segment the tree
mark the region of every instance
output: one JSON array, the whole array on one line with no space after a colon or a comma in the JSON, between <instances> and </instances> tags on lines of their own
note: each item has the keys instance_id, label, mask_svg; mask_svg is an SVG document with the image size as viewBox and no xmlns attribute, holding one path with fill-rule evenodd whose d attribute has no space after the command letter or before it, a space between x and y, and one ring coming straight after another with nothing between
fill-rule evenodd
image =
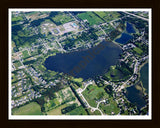
<instances>
[{"instance_id":1,"label":"tree","mask_svg":"<svg viewBox=\"0 0 160 128\"><path fill-rule=\"evenodd\" d=\"M105 90L108 94L112 96L113 94L113 89L112 85L107 85L105 88Z\"/></svg>"},{"instance_id":2,"label":"tree","mask_svg":"<svg viewBox=\"0 0 160 128\"><path fill-rule=\"evenodd\" d=\"M36 99L36 101L41 107L42 108L45 102L44 97L42 95L40 98Z\"/></svg>"},{"instance_id":3,"label":"tree","mask_svg":"<svg viewBox=\"0 0 160 128\"><path fill-rule=\"evenodd\" d=\"M49 30L48 35L52 35L52 34Z\"/></svg>"},{"instance_id":4,"label":"tree","mask_svg":"<svg viewBox=\"0 0 160 128\"><path fill-rule=\"evenodd\" d=\"M42 53L40 48L39 50L38 48L38 54L41 54Z\"/></svg>"}]
</instances>

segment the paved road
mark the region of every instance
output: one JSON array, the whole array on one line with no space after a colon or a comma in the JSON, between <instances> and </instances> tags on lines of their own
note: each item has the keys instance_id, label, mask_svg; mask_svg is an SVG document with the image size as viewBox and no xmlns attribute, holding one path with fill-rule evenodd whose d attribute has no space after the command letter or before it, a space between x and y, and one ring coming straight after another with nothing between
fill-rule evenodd
<instances>
[{"instance_id":1,"label":"paved road","mask_svg":"<svg viewBox=\"0 0 160 128\"><path fill-rule=\"evenodd\" d=\"M138 60L134 57L134 59L136 62L134 68L134 73L133 74L137 74L139 70L138 71L139 67L138 69L139 64ZM125 84L134 77L133 76L133 75L131 77L121 85L118 91L121 91L124 87L125 89ZM148 56L143 57L141 60L140 58L140 62L143 58L144 60L148 59Z\"/></svg>"},{"instance_id":2,"label":"paved road","mask_svg":"<svg viewBox=\"0 0 160 128\"><path fill-rule=\"evenodd\" d=\"M64 50L61 44L60 44L58 39L56 39L56 41L60 47L62 49L60 50L66 52L66 50Z\"/></svg>"},{"instance_id":3,"label":"paved road","mask_svg":"<svg viewBox=\"0 0 160 128\"><path fill-rule=\"evenodd\" d=\"M94 83L90 82L88 83L87 83L83 89L82 89L80 93L81 93L90 85Z\"/></svg>"},{"instance_id":4,"label":"paved road","mask_svg":"<svg viewBox=\"0 0 160 128\"><path fill-rule=\"evenodd\" d=\"M146 21L150 21L149 20L145 18L131 13L124 11L124 13L131 15L144 20Z\"/></svg>"}]
</instances>

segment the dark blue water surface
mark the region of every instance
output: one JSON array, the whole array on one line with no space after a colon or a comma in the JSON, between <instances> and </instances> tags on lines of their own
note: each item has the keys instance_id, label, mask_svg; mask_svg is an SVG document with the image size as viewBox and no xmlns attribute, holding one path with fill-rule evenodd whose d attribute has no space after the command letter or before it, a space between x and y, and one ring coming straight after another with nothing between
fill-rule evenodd
<instances>
[{"instance_id":1,"label":"dark blue water surface","mask_svg":"<svg viewBox=\"0 0 160 128\"><path fill-rule=\"evenodd\" d=\"M139 110L146 105L146 102L144 98L143 97L143 93L139 90L136 89L135 84L134 86L128 87L127 90L126 94L125 94L128 99L131 103L135 104Z\"/></svg>"},{"instance_id":2,"label":"dark blue water surface","mask_svg":"<svg viewBox=\"0 0 160 128\"><path fill-rule=\"evenodd\" d=\"M132 24L131 24L127 22L127 24L126 29L128 33L135 33L135 31Z\"/></svg>"},{"instance_id":3,"label":"dark blue water surface","mask_svg":"<svg viewBox=\"0 0 160 128\"><path fill-rule=\"evenodd\" d=\"M141 82L142 80L143 86L146 90L147 94L148 93L148 89L149 85L148 81L149 79L149 70L148 72L149 68L148 63L147 63L141 68L140 72L141 76L140 77Z\"/></svg>"},{"instance_id":4,"label":"dark blue water surface","mask_svg":"<svg viewBox=\"0 0 160 128\"><path fill-rule=\"evenodd\" d=\"M131 103L135 104L139 110L147 104L143 97L143 93L139 90L136 89L135 85L132 86L127 88L127 90L126 94L125 94L128 99ZM146 64L141 68L140 73L141 75L140 80L142 81L143 85L143 86L146 90L147 94L148 92L148 78L149 78L148 74L149 76L148 72L149 74L148 69L148 63Z\"/></svg>"},{"instance_id":5,"label":"dark blue water surface","mask_svg":"<svg viewBox=\"0 0 160 128\"><path fill-rule=\"evenodd\" d=\"M102 41L99 45L96 46L96 47L85 50L68 53L63 53L65 54L59 53L54 56L51 56L47 58L45 62L45 66L48 70L52 70L58 72L62 72L71 75L75 77L80 77L84 79L93 78L98 75L100 75L106 72L109 67L116 64L120 54L122 52L121 48L117 45L111 42Z\"/></svg>"},{"instance_id":6,"label":"dark blue water surface","mask_svg":"<svg viewBox=\"0 0 160 128\"><path fill-rule=\"evenodd\" d=\"M117 42L121 44L126 44L129 40L133 38L131 35L124 33L122 33L121 37L115 40Z\"/></svg>"}]
</instances>

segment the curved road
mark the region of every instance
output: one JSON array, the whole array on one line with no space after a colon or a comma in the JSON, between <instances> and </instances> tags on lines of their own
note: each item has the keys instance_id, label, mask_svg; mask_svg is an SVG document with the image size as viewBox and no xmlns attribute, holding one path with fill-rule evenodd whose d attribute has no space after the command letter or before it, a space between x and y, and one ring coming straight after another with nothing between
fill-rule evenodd
<instances>
[{"instance_id":1,"label":"curved road","mask_svg":"<svg viewBox=\"0 0 160 128\"><path fill-rule=\"evenodd\" d=\"M80 91L77 91L80 97L81 96L82 97L84 102L87 104L88 108L91 108L91 111L95 112L93 111L97 110L100 111L101 115L104 115L102 111L98 108L100 103L105 102L105 100L103 100L99 101L96 108L89 105L89 104L85 98L82 93L88 86L89 85L93 83L91 82L90 82L86 84L84 88L79 90Z\"/></svg>"}]
</instances>

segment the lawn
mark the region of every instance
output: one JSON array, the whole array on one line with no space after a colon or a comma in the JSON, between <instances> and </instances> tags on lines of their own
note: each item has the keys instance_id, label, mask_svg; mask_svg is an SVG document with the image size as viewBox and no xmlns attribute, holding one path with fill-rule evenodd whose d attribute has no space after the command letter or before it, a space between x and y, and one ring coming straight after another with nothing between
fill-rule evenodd
<instances>
[{"instance_id":1,"label":"lawn","mask_svg":"<svg viewBox=\"0 0 160 128\"><path fill-rule=\"evenodd\" d=\"M77 15L80 19L85 20L87 20L88 21L90 26L95 25L99 25L97 24L103 23L103 20L101 19L92 12L84 12L86 13L81 13Z\"/></svg>"},{"instance_id":2,"label":"lawn","mask_svg":"<svg viewBox=\"0 0 160 128\"><path fill-rule=\"evenodd\" d=\"M90 108L89 110L89 114L92 115L101 115L100 111L98 110L96 110L93 112L92 113Z\"/></svg>"},{"instance_id":3,"label":"lawn","mask_svg":"<svg viewBox=\"0 0 160 128\"><path fill-rule=\"evenodd\" d=\"M24 19L20 16L16 16L18 17L12 17L12 21L22 21Z\"/></svg>"},{"instance_id":4,"label":"lawn","mask_svg":"<svg viewBox=\"0 0 160 128\"><path fill-rule=\"evenodd\" d=\"M66 103L71 101L75 101L76 99L73 93L70 88L71 87L68 87L64 89L59 91L57 94L58 96L58 100L62 101L60 102L62 103Z\"/></svg>"},{"instance_id":5,"label":"lawn","mask_svg":"<svg viewBox=\"0 0 160 128\"><path fill-rule=\"evenodd\" d=\"M18 79L17 75L13 74L12 75L12 83L18 80ZM13 87L13 84L12 85Z\"/></svg>"},{"instance_id":6,"label":"lawn","mask_svg":"<svg viewBox=\"0 0 160 128\"><path fill-rule=\"evenodd\" d=\"M56 99L52 99L54 100L50 100L44 104L45 110L47 111L57 106L58 104L59 106L59 101Z\"/></svg>"},{"instance_id":7,"label":"lawn","mask_svg":"<svg viewBox=\"0 0 160 128\"><path fill-rule=\"evenodd\" d=\"M65 31L64 27L63 26L59 26L59 30L61 31Z\"/></svg>"},{"instance_id":8,"label":"lawn","mask_svg":"<svg viewBox=\"0 0 160 128\"><path fill-rule=\"evenodd\" d=\"M54 17L52 17L52 20L57 24L55 25L59 25L70 22L71 21L73 21L73 18L71 16L64 13L60 13Z\"/></svg>"},{"instance_id":9,"label":"lawn","mask_svg":"<svg viewBox=\"0 0 160 128\"><path fill-rule=\"evenodd\" d=\"M77 82L82 82L83 80L83 78L75 78L74 81Z\"/></svg>"},{"instance_id":10,"label":"lawn","mask_svg":"<svg viewBox=\"0 0 160 128\"><path fill-rule=\"evenodd\" d=\"M112 27L109 23L108 25L104 25L103 24L102 29L104 29L105 32L108 33L110 32L114 29L113 26Z\"/></svg>"},{"instance_id":11,"label":"lawn","mask_svg":"<svg viewBox=\"0 0 160 128\"><path fill-rule=\"evenodd\" d=\"M120 14L117 12L106 12L108 11L104 12L102 11L98 12L96 11L95 13L105 20L107 22L109 22L116 19L120 17Z\"/></svg>"},{"instance_id":12,"label":"lawn","mask_svg":"<svg viewBox=\"0 0 160 128\"><path fill-rule=\"evenodd\" d=\"M23 53L23 57L24 59L29 57L28 51L26 50L21 53Z\"/></svg>"},{"instance_id":13,"label":"lawn","mask_svg":"<svg viewBox=\"0 0 160 128\"><path fill-rule=\"evenodd\" d=\"M67 113L67 115L87 115L87 113L83 107L81 106L80 106L75 109Z\"/></svg>"},{"instance_id":14,"label":"lawn","mask_svg":"<svg viewBox=\"0 0 160 128\"><path fill-rule=\"evenodd\" d=\"M141 55L143 52L143 50L139 49L141 48L136 47L133 49L137 54Z\"/></svg>"},{"instance_id":15,"label":"lawn","mask_svg":"<svg viewBox=\"0 0 160 128\"><path fill-rule=\"evenodd\" d=\"M97 105L96 101L102 99L103 98L107 98L110 96L105 92L106 91L102 88L97 87L99 86L89 85L83 93L83 95L86 99L90 105L90 106L94 107L98 106Z\"/></svg>"},{"instance_id":16,"label":"lawn","mask_svg":"<svg viewBox=\"0 0 160 128\"><path fill-rule=\"evenodd\" d=\"M104 113L109 114L107 115L112 115L112 113L113 111L116 116L120 111L120 110L117 106L116 100L115 102L111 97L109 100L110 101L109 104L105 104L101 103L99 107L103 112Z\"/></svg>"},{"instance_id":17,"label":"lawn","mask_svg":"<svg viewBox=\"0 0 160 128\"><path fill-rule=\"evenodd\" d=\"M62 115L61 110L62 109L68 106L66 105L68 104L63 104L65 105L62 105L47 112L47 115Z\"/></svg>"},{"instance_id":18,"label":"lawn","mask_svg":"<svg viewBox=\"0 0 160 128\"><path fill-rule=\"evenodd\" d=\"M60 32L56 29L53 29L53 31L56 35L57 34Z\"/></svg>"},{"instance_id":19,"label":"lawn","mask_svg":"<svg viewBox=\"0 0 160 128\"><path fill-rule=\"evenodd\" d=\"M67 104L71 104L75 103L79 104L78 100L76 98L70 88L71 87L67 87L67 88L61 90L57 92L56 93L56 98L55 98L51 100L47 100L47 104L46 102L44 106L46 111L48 111L47 114L59 115L63 114L61 113L61 109L62 109L67 106L69 105Z\"/></svg>"},{"instance_id":20,"label":"lawn","mask_svg":"<svg viewBox=\"0 0 160 128\"><path fill-rule=\"evenodd\" d=\"M69 89L70 88L65 88L67 89L63 89L63 91L59 91L57 94L58 96L59 97L53 100L51 100L46 104L45 105L46 109L48 109L49 111L46 113L49 115L62 115L62 114L61 110L66 107L69 106L74 103L78 103L77 102L71 93ZM82 114L86 114L85 113L83 109L78 107L79 108L76 108L80 115L82 112ZM68 115L74 115L75 112L72 110L74 112L70 112L72 113ZM51 110L49 110L50 108Z\"/></svg>"},{"instance_id":21,"label":"lawn","mask_svg":"<svg viewBox=\"0 0 160 128\"><path fill-rule=\"evenodd\" d=\"M94 12L102 18L104 18L106 16L106 12L102 11L96 11Z\"/></svg>"},{"instance_id":22,"label":"lawn","mask_svg":"<svg viewBox=\"0 0 160 128\"><path fill-rule=\"evenodd\" d=\"M105 34L104 33L102 30L98 30L96 33L97 36L101 36Z\"/></svg>"},{"instance_id":23,"label":"lawn","mask_svg":"<svg viewBox=\"0 0 160 128\"><path fill-rule=\"evenodd\" d=\"M31 11L29 12L25 15L30 15L28 16L32 15L39 14L39 12L35 11Z\"/></svg>"},{"instance_id":24,"label":"lawn","mask_svg":"<svg viewBox=\"0 0 160 128\"><path fill-rule=\"evenodd\" d=\"M20 61L15 61L17 62L13 63L16 68L17 70L18 68L19 67L23 65L21 64Z\"/></svg>"},{"instance_id":25,"label":"lawn","mask_svg":"<svg viewBox=\"0 0 160 128\"><path fill-rule=\"evenodd\" d=\"M32 102L19 108L15 108L13 109L12 110L13 115L42 115L41 110L41 108L36 102Z\"/></svg>"},{"instance_id":26,"label":"lawn","mask_svg":"<svg viewBox=\"0 0 160 128\"><path fill-rule=\"evenodd\" d=\"M124 76L118 69L117 70L115 66L111 66L109 70L105 75L105 77L109 78L111 81L115 81L120 80L124 78Z\"/></svg>"}]
</instances>

